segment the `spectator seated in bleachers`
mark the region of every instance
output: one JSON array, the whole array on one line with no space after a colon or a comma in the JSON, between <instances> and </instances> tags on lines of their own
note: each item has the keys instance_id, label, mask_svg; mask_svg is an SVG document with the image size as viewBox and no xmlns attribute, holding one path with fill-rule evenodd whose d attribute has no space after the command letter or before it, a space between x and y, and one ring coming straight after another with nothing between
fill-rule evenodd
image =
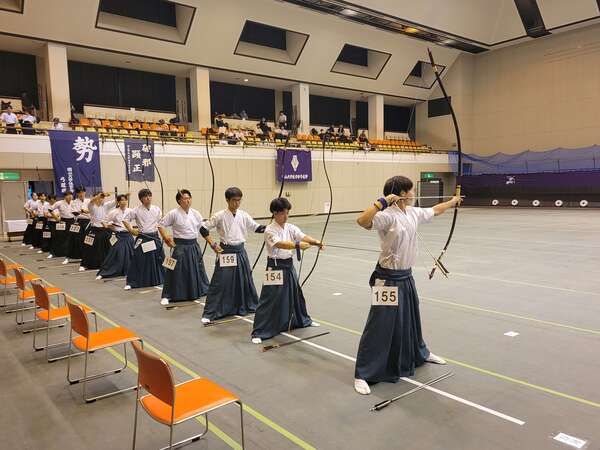
<instances>
[{"instance_id":1,"label":"spectator seated in bleachers","mask_svg":"<svg viewBox=\"0 0 600 450\"><path fill-rule=\"evenodd\" d=\"M53 118L52 127L53 130L63 130L64 128L63 124L61 122L60 124L60 119L58 117L54 117L56 118Z\"/></svg>"},{"instance_id":2,"label":"spectator seated in bleachers","mask_svg":"<svg viewBox=\"0 0 600 450\"><path fill-rule=\"evenodd\" d=\"M17 116L14 113L10 102L6 107L0 115L0 122L2 122L6 128L6 134L17 134L16 126L18 122Z\"/></svg>"},{"instance_id":3,"label":"spectator seated in bleachers","mask_svg":"<svg viewBox=\"0 0 600 450\"><path fill-rule=\"evenodd\" d=\"M266 140L270 139L270 135L271 129L267 123L266 118L263 117L259 123L257 125L257 136L262 140Z\"/></svg>"},{"instance_id":4,"label":"spectator seated in bleachers","mask_svg":"<svg viewBox=\"0 0 600 450\"><path fill-rule=\"evenodd\" d=\"M37 118L33 113L36 111L33 109L29 109L26 113L22 115L20 121L22 130L22 134L31 135L35 135L35 131L33 125L38 122Z\"/></svg>"}]
</instances>

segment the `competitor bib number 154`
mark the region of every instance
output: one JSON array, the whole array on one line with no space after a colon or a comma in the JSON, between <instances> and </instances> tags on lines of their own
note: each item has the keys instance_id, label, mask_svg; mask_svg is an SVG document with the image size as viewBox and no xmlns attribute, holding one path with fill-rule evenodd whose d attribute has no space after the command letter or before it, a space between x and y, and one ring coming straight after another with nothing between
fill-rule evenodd
<instances>
[{"instance_id":1,"label":"competitor bib number 154","mask_svg":"<svg viewBox=\"0 0 600 450\"><path fill-rule=\"evenodd\" d=\"M164 260L162 265L166 268L170 270L174 270L175 266L176 266L177 260L171 257L166 256Z\"/></svg>"},{"instance_id":2,"label":"competitor bib number 154","mask_svg":"<svg viewBox=\"0 0 600 450\"><path fill-rule=\"evenodd\" d=\"M219 256L219 263L220 267L237 267L237 254L233 253L221 253Z\"/></svg>"},{"instance_id":3,"label":"competitor bib number 154","mask_svg":"<svg viewBox=\"0 0 600 450\"><path fill-rule=\"evenodd\" d=\"M283 285L284 278L283 275L283 271L281 270L266 270L265 273L264 281L264 285Z\"/></svg>"},{"instance_id":4,"label":"competitor bib number 154","mask_svg":"<svg viewBox=\"0 0 600 450\"><path fill-rule=\"evenodd\" d=\"M372 286L372 305L377 306L398 306L398 286Z\"/></svg>"}]
</instances>

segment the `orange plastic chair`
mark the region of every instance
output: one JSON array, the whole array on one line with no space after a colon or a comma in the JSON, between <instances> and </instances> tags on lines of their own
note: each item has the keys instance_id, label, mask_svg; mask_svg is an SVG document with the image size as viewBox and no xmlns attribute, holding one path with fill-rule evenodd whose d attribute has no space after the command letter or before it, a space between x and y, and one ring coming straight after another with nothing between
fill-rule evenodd
<instances>
[{"instance_id":1,"label":"orange plastic chair","mask_svg":"<svg viewBox=\"0 0 600 450\"><path fill-rule=\"evenodd\" d=\"M53 362L57 360L64 359L68 357L67 355L51 358L49 356L49 348L61 346L68 344L68 341L53 344L49 344L49 330L52 328L64 327L70 315L68 306L54 307L50 302L48 289L39 283L31 283L35 296L35 305L36 309L35 314L37 319L46 323L46 346L38 347L36 343L37 330L41 328L35 328L33 332L33 347L35 351L40 351L45 350L47 362ZM96 313L87 306L82 306L86 314L93 314L95 323L95 328L97 332L97 320ZM61 321L61 323L54 325L49 324L55 321Z\"/></svg>"},{"instance_id":2,"label":"orange plastic chair","mask_svg":"<svg viewBox=\"0 0 600 450\"><path fill-rule=\"evenodd\" d=\"M82 382L83 386L83 398L86 403L90 403L100 399L108 397L131 390L137 389L137 385L89 398L87 396L87 382L92 380L119 373L127 367L127 343L136 341L140 341L143 345L142 339L131 331L123 327L116 327L94 332L90 331L89 321L85 311L82 306L67 301L71 322L71 327L69 335L69 343L67 359L67 379L70 384L76 384ZM90 353L99 350L123 344L124 354L124 365L117 369L113 369L109 371L88 376L87 372L88 368L88 358ZM71 366L71 357L76 355L71 352L73 346L85 355L83 377L74 379L70 378ZM80 336L73 337L73 332Z\"/></svg>"},{"instance_id":3,"label":"orange plastic chair","mask_svg":"<svg viewBox=\"0 0 600 450\"><path fill-rule=\"evenodd\" d=\"M0 258L0 283L3 287L3 305L0 305L0 307L6 307L6 294L8 289L8 285L16 284L16 278L8 276L8 271L17 268L21 269L23 266L19 264L7 263Z\"/></svg>"},{"instance_id":4,"label":"orange plastic chair","mask_svg":"<svg viewBox=\"0 0 600 450\"><path fill-rule=\"evenodd\" d=\"M82 126L87 127L91 126L91 123L89 119L85 117L83 117L79 119L79 125Z\"/></svg>"},{"instance_id":5,"label":"orange plastic chair","mask_svg":"<svg viewBox=\"0 0 600 450\"><path fill-rule=\"evenodd\" d=\"M132 129L132 126L130 122L128 121L123 121L122 124L122 128L127 129Z\"/></svg>"},{"instance_id":6,"label":"orange plastic chair","mask_svg":"<svg viewBox=\"0 0 600 450\"><path fill-rule=\"evenodd\" d=\"M110 120L104 119L102 120L101 121L101 127L106 129L111 128L111 125Z\"/></svg>"},{"instance_id":7,"label":"orange plastic chair","mask_svg":"<svg viewBox=\"0 0 600 450\"><path fill-rule=\"evenodd\" d=\"M208 432L208 413L231 403L237 403L240 409L241 443L244 450L243 405L239 398L206 378L197 378L175 385L171 369L164 360L143 350L139 344L132 342L133 347L138 361L138 374L136 403L134 420L133 443L132 448L135 450L136 443L138 408L140 404L152 418L170 428L169 445L167 449L183 446L198 440ZM173 426L200 416L205 415L205 428L202 433L185 439L173 444ZM140 388L144 388L149 394L140 397Z\"/></svg>"},{"instance_id":8,"label":"orange plastic chair","mask_svg":"<svg viewBox=\"0 0 600 450\"><path fill-rule=\"evenodd\" d=\"M26 310L35 310L35 295L33 290L26 289L26 282L38 281L42 280L38 275L32 274L28 277L23 273L22 269L13 269L16 280L16 284L18 291L16 301L17 309L6 311L7 312L15 312L15 321L18 328L27 323L35 322L36 320L35 313L31 319L25 320L24 315ZM49 295L63 296L66 302L66 295L62 289L48 286L46 288ZM32 332L35 328L29 329L22 329L23 334ZM33 302L33 306L26 307L26 302Z\"/></svg>"},{"instance_id":9,"label":"orange plastic chair","mask_svg":"<svg viewBox=\"0 0 600 450\"><path fill-rule=\"evenodd\" d=\"M15 284L15 288L17 288L17 294L18 292L17 277L8 277L8 270L22 269L24 267L19 264L8 264L0 258L0 275L2 278L2 283L5 287L3 291L3 302L2 307L17 306L19 305L18 298L16 302L8 304L6 303L7 285L10 284ZM28 274L24 276L25 281L31 281L39 279L39 276L32 274ZM4 311L7 313L11 313L17 311L14 309L8 309Z\"/></svg>"}]
</instances>

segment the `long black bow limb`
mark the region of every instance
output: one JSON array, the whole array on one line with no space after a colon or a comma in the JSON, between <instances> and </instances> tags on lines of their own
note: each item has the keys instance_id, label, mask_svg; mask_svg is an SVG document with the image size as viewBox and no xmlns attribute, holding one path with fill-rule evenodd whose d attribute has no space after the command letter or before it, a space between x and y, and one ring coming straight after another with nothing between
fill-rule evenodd
<instances>
[{"instance_id":1,"label":"long black bow limb","mask_svg":"<svg viewBox=\"0 0 600 450\"><path fill-rule=\"evenodd\" d=\"M455 196L460 197L461 193L462 163L462 150L459 126L454 109L440 76L431 51L432 50L428 49L429 60L435 75L435 78L441 90L450 111L455 131L457 142L457 161L458 165L457 172L455 192ZM452 221L448 237L444 246L433 267L429 273L429 279L432 279L438 267L446 276L449 272L441 262L441 260L446 252L451 242L456 225L458 213L458 203L454 209Z\"/></svg>"}]
</instances>

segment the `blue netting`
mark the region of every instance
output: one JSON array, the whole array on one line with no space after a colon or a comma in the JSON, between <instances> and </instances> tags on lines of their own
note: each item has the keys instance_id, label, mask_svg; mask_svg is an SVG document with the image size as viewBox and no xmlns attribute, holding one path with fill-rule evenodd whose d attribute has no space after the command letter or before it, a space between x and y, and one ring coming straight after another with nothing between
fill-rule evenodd
<instances>
[{"instance_id":1,"label":"blue netting","mask_svg":"<svg viewBox=\"0 0 600 450\"><path fill-rule=\"evenodd\" d=\"M463 154L463 175L498 174L513 174L591 170L600 170L600 146L595 145L587 148L571 149L559 148L541 152L527 151L517 154L510 155L502 153L498 153L490 156L480 156L469 154ZM449 154L450 162L456 170L457 164L457 153L453 152Z\"/></svg>"}]
</instances>

